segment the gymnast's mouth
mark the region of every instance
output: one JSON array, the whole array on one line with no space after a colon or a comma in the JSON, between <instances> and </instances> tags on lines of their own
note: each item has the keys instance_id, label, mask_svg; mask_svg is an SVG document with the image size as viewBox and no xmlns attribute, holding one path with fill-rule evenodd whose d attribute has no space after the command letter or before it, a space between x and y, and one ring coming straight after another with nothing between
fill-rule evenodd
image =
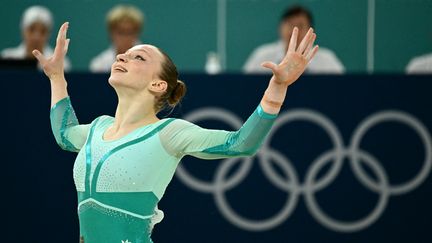
<instances>
[{"instance_id":1,"label":"gymnast's mouth","mask_svg":"<svg viewBox=\"0 0 432 243\"><path fill-rule=\"evenodd\" d=\"M123 67L119 65L115 65L113 70L115 71L124 72L124 73L127 72L127 71L128 70Z\"/></svg>"}]
</instances>

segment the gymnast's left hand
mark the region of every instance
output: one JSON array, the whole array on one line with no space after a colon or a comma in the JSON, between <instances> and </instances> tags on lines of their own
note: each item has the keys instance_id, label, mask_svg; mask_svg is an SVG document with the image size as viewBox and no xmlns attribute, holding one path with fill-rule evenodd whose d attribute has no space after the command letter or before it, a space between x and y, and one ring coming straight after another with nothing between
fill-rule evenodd
<instances>
[{"instance_id":1,"label":"gymnast's left hand","mask_svg":"<svg viewBox=\"0 0 432 243\"><path fill-rule=\"evenodd\" d=\"M284 86L288 86L295 82L300 76L303 73L311 59L313 58L318 50L318 45L314 46L314 42L316 38L316 34L314 32L312 28L310 28L299 45L297 47L298 29L296 26L293 31L291 36L289 45L285 56L282 61L278 64L271 62L265 62L261 64L263 67L271 69L273 73L273 79L276 83Z\"/></svg>"}]
</instances>

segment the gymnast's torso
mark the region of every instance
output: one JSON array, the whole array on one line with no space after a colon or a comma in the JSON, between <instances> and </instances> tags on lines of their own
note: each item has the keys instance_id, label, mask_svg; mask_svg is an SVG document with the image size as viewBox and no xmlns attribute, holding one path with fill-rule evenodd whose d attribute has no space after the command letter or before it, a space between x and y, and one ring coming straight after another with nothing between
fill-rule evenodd
<instances>
[{"instance_id":1,"label":"gymnast's torso","mask_svg":"<svg viewBox=\"0 0 432 243\"><path fill-rule=\"evenodd\" d=\"M150 242L151 224L151 219L155 211L156 204L161 198L174 173L180 158L170 154L164 149L158 133L161 129L174 120L173 118L161 120L153 124L138 128L125 136L112 141L104 141L103 133L115 119L109 116L101 116L92 122L86 143L79 152L74 165L74 179L78 195L78 210L80 221L80 232L85 242Z\"/></svg>"},{"instance_id":2,"label":"gymnast's torso","mask_svg":"<svg viewBox=\"0 0 432 243\"><path fill-rule=\"evenodd\" d=\"M103 135L109 126L113 124L115 118L107 115L100 116L93 120L90 124L80 125L71 104L70 98L66 97L58 102L52 107L50 116L53 132L57 142L64 150L78 152L74 165L73 174L78 196L78 211L80 226L80 235L85 243L145 243L152 242L151 233L155 222L154 218L157 213L157 204L161 199L175 172L177 165L186 154L204 159L214 159L230 157L249 156L255 153L273 124L276 115L266 114L259 105L239 131L231 131L208 129L202 128L183 119L171 118L165 118L151 124L140 127L118 139L108 141L103 139Z\"/></svg>"}]
</instances>

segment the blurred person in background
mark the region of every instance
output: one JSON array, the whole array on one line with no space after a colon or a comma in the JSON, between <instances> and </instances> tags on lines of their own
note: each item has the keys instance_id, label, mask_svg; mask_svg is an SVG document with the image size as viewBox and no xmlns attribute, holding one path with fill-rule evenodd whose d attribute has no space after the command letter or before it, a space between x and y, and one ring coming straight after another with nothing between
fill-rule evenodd
<instances>
[{"instance_id":1,"label":"blurred person in background","mask_svg":"<svg viewBox=\"0 0 432 243\"><path fill-rule=\"evenodd\" d=\"M110 72L112 64L114 63L118 54L124 53L129 49L134 46L141 43L138 39L144 24L144 14L137 8L130 5L117 5L108 12L106 19L109 34L112 42L111 46L95 57L91 60L90 67L90 72Z\"/></svg>"},{"instance_id":2,"label":"blurred person in background","mask_svg":"<svg viewBox=\"0 0 432 243\"><path fill-rule=\"evenodd\" d=\"M300 6L294 6L285 10L285 11L281 17L279 27L279 31L280 39L275 42L262 45L256 48L249 57L243 67L243 71L246 73L271 73L271 70L262 67L260 63L270 60L276 63L280 62L283 58L286 52L294 27L298 27L299 29L298 41L302 40L306 34L308 30L313 24L313 18L311 12ZM308 66L305 72L307 74L342 74L346 71L344 67L333 51L320 46L320 47L314 58Z\"/></svg>"},{"instance_id":3,"label":"blurred person in background","mask_svg":"<svg viewBox=\"0 0 432 243\"><path fill-rule=\"evenodd\" d=\"M432 74L432 53L430 53L419 56L412 58L406 68L406 73L409 74Z\"/></svg>"},{"instance_id":4,"label":"blurred person in background","mask_svg":"<svg viewBox=\"0 0 432 243\"><path fill-rule=\"evenodd\" d=\"M3 49L1 53L1 58L6 59L36 59L32 53L34 49L41 50L44 56L52 56L54 51L49 45L48 43L53 25L53 19L52 14L46 7L40 6L32 6L26 9L22 17L20 25L22 34L22 43L16 47ZM71 67L70 61L66 57L64 65L65 71L69 71Z\"/></svg>"}]
</instances>

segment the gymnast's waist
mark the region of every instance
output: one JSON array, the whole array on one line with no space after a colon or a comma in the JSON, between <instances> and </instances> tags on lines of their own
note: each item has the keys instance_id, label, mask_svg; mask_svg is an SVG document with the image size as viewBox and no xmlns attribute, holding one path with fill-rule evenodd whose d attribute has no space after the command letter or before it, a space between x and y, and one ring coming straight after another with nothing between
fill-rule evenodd
<instances>
[{"instance_id":1,"label":"gymnast's waist","mask_svg":"<svg viewBox=\"0 0 432 243\"><path fill-rule=\"evenodd\" d=\"M104 208L108 210L113 210L122 213L130 214L132 216L144 218L149 218L155 213L155 209L157 204L159 200L158 199L153 192L97 192L90 195L85 192L78 192L78 213L84 208L91 206Z\"/></svg>"}]
</instances>

